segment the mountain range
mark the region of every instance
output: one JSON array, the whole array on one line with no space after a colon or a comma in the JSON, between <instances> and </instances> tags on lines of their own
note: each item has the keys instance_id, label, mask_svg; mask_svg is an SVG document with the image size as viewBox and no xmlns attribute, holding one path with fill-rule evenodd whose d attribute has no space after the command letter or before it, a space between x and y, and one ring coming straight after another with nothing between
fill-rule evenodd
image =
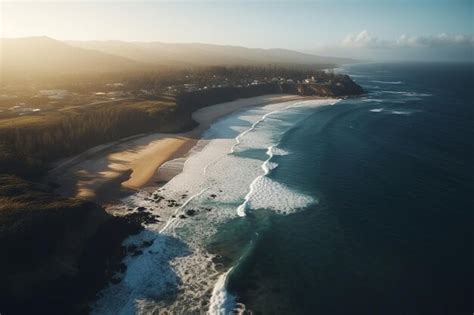
<instances>
[{"instance_id":1,"label":"mountain range","mask_svg":"<svg viewBox=\"0 0 474 315\"><path fill-rule=\"evenodd\" d=\"M29 37L25 38L8 38L0 39L0 56L1 74L4 78L8 76L50 74L48 75L63 74L106 73L151 70L163 67L186 67L232 65L330 65L352 62L350 59L326 57L284 49L263 49L196 43L127 42L121 41L61 41L46 37Z\"/></svg>"}]
</instances>

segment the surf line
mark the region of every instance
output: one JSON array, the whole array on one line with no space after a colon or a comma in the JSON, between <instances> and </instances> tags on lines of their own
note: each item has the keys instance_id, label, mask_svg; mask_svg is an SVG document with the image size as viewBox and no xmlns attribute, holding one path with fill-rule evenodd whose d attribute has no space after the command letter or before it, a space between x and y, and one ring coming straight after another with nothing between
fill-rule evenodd
<instances>
[{"instance_id":1,"label":"surf line","mask_svg":"<svg viewBox=\"0 0 474 315\"><path fill-rule=\"evenodd\" d=\"M276 168L270 164L270 160L273 158L274 154L274 149L277 145L273 145L268 148L268 149L266 153L268 157L261 166L261 167L264 172L264 173L256 177L252 182L249 187L249 191L246 196L245 195L244 201L237 209L237 214L241 217L245 217L246 215L246 210L248 209L248 205L249 201L255 190L255 187L258 181L263 177L269 174L270 170L274 168Z\"/></svg>"},{"instance_id":2,"label":"surf line","mask_svg":"<svg viewBox=\"0 0 474 315\"><path fill-rule=\"evenodd\" d=\"M257 176L254 180L249 187L250 188L244 199L244 201L237 209L237 215L241 217L245 217L247 208L248 208L248 204L253 193L255 189L255 186L259 179L269 174L271 168L270 163L271 158L274 156L274 149L277 145L273 145L268 148L266 153L268 157L264 162L261 167L264 172L264 174ZM292 107L298 107L296 106L302 102L297 102L286 107L280 110L276 110L268 113L262 116L262 118L255 122L250 128L246 130L236 137L236 144L233 145L231 149L231 153L234 153L235 147L241 143L240 138L249 132L255 129L255 127L266 119L270 115L284 111Z\"/></svg>"},{"instance_id":3,"label":"surf line","mask_svg":"<svg viewBox=\"0 0 474 315\"><path fill-rule=\"evenodd\" d=\"M230 153L234 153L235 151L235 147L239 145L240 145L242 137L248 133L252 131L269 116L286 110L287 109L293 107L298 107L296 106L302 102L297 102L295 103L290 105L282 109L276 110L268 113L262 116L259 120L254 123L253 123L251 127L240 134L235 138L236 142L231 148Z\"/></svg>"},{"instance_id":4,"label":"surf line","mask_svg":"<svg viewBox=\"0 0 474 315\"><path fill-rule=\"evenodd\" d=\"M254 130L258 124L262 123L269 115L284 111L285 110L292 107L298 107L296 106L302 102L297 102L293 104L286 107L282 109L273 111L266 114L262 116L259 120L252 124L250 128L244 131L238 135L235 139L236 143L232 146L230 150L230 154L234 153L235 151L235 147L239 145L241 142L241 138L246 134ZM213 160L206 165L203 170L204 177L207 173L208 168L212 165L216 163L222 158L225 156L223 155L222 155L217 158Z\"/></svg>"}]
</instances>

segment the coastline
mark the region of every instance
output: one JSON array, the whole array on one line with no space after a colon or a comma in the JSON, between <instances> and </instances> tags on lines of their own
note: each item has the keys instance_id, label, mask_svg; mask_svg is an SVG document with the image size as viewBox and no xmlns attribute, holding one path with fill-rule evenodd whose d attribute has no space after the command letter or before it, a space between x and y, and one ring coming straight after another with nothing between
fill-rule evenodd
<instances>
[{"instance_id":1,"label":"coastline","mask_svg":"<svg viewBox=\"0 0 474 315\"><path fill-rule=\"evenodd\" d=\"M318 97L299 96L283 94L272 94L256 97L239 99L234 101L216 104L199 109L192 114L193 119L198 123L197 127L187 132L173 134L161 133L134 136L92 148L78 155L57 162L55 167L48 173L48 180L58 184L56 192L63 196L76 197L81 199L103 203L113 202L134 192L139 189L154 189L161 183L178 174L179 170L175 171L163 178L157 175L157 171L164 163L185 156L197 143L212 123L225 116L244 108L261 106L288 101L313 99Z\"/></svg>"},{"instance_id":2,"label":"coastline","mask_svg":"<svg viewBox=\"0 0 474 315\"><path fill-rule=\"evenodd\" d=\"M121 313L148 313L158 309L168 310L172 313L200 312L204 308L210 311L232 307L232 296L226 291L227 268L231 268L229 257L209 249L206 244L216 234L220 225L239 217L236 210L250 189L254 187L252 196L248 196L249 210L254 208L267 208L278 213L289 213L303 208L314 199L271 180L265 176L265 168L276 166L258 158L247 158L236 153L246 148L265 149L265 155L286 155L285 151L276 148L276 140L264 129L281 126L283 132L291 129L292 122L300 121L306 117L298 108L309 110L336 103L338 99L299 98L292 101L285 99L265 106L248 108L214 121L211 127L185 157L169 162L178 165L186 158L185 168L176 168L177 174L164 185L153 192L142 189L136 193L107 208L108 212L119 216L130 214L149 216L150 220L142 223L144 229L140 234L129 237L123 244L127 249L127 256L123 261L126 266L124 273L120 275L120 281L103 289L98 298L91 306L94 314ZM277 193L277 198L261 198L262 196ZM285 116L286 111L293 108L298 112ZM150 298L159 296L173 297L165 300ZM210 112L217 113L211 107ZM220 256L226 257L223 261Z\"/></svg>"}]
</instances>

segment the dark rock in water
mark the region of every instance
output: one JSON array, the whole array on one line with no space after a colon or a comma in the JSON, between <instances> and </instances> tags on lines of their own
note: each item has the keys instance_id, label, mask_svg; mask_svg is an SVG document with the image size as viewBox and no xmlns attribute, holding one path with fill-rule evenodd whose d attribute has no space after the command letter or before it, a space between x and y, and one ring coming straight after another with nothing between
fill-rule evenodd
<instances>
[{"instance_id":1,"label":"dark rock in water","mask_svg":"<svg viewBox=\"0 0 474 315\"><path fill-rule=\"evenodd\" d=\"M123 262L119 264L117 270L117 272L124 273L126 271L127 267L125 264L125 262L124 264Z\"/></svg>"},{"instance_id":2,"label":"dark rock in water","mask_svg":"<svg viewBox=\"0 0 474 315\"><path fill-rule=\"evenodd\" d=\"M133 256L137 256L142 254L144 252L141 250L137 250L135 251L130 255Z\"/></svg>"},{"instance_id":3,"label":"dark rock in water","mask_svg":"<svg viewBox=\"0 0 474 315\"><path fill-rule=\"evenodd\" d=\"M168 199L170 200L166 200L168 204L167 203L168 207L175 207L180 206L179 202L178 204L177 201L173 199Z\"/></svg>"},{"instance_id":4,"label":"dark rock in water","mask_svg":"<svg viewBox=\"0 0 474 315\"><path fill-rule=\"evenodd\" d=\"M184 215L179 215L179 218L183 219L188 218Z\"/></svg>"},{"instance_id":5,"label":"dark rock in water","mask_svg":"<svg viewBox=\"0 0 474 315\"><path fill-rule=\"evenodd\" d=\"M127 221L128 222L132 223L145 224L150 224L159 222L159 221L156 216L148 212L138 212L140 213L134 212L136 213L132 213L125 216L124 217Z\"/></svg>"},{"instance_id":6,"label":"dark rock in water","mask_svg":"<svg viewBox=\"0 0 474 315\"><path fill-rule=\"evenodd\" d=\"M154 194L153 197L155 203L158 203L165 199L165 198L157 194Z\"/></svg>"},{"instance_id":7,"label":"dark rock in water","mask_svg":"<svg viewBox=\"0 0 474 315\"><path fill-rule=\"evenodd\" d=\"M121 280L122 279L118 277L114 277L110 279L110 282L113 284L118 284Z\"/></svg>"},{"instance_id":8,"label":"dark rock in water","mask_svg":"<svg viewBox=\"0 0 474 315\"><path fill-rule=\"evenodd\" d=\"M138 211L143 211L147 210L147 208L142 206L138 207L135 209Z\"/></svg>"},{"instance_id":9,"label":"dark rock in water","mask_svg":"<svg viewBox=\"0 0 474 315\"><path fill-rule=\"evenodd\" d=\"M127 252L135 252L133 251L137 250L138 247L136 245L132 244L128 246L127 247Z\"/></svg>"},{"instance_id":10,"label":"dark rock in water","mask_svg":"<svg viewBox=\"0 0 474 315\"><path fill-rule=\"evenodd\" d=\"M128 246L127 247L127 253L131 256L137 256L141 254L142 252L141 245L139 248L137 245L133 244ZM125 265L125 269L122 271L125 271L127 267Z\"/></svg>"},{"instance_id":11,"label":"dark rock in water","mask_svg":"<svg viewBox=\"0 0 474 315\"><path fill-rule=\"evenodd\" d=\"M152 245L153 243L153 241L149 240L151 241L144 241L138 246L133 244L128 246L127 249L127 253L131 256L137 256L143 253L143 249ZM124 270L122 271L123 273L126 269L125 263L124 265Z\"/></svg>"},{"instance_id":12,"label":"dark rock in water","mask_svg":"<svg viewBox=\"0 0 474 315\"><path fill-rule=\"evenodd\" d=\"M192 216L196 214L196 210L192 209L188 209L186 212L186 213L188 216Z\"/></svg>"},{"instance_id":13,"label":"dark rock in water","mask_svg":"<svg viewBox=\"0 0 474 315\"><path fill-rule=\"evenodd\" d=\"M145 241L142 243L142 247L148 247L152 245L154 241L152 240L148 240L150 241Z\"/></svg>"}]
</instances>

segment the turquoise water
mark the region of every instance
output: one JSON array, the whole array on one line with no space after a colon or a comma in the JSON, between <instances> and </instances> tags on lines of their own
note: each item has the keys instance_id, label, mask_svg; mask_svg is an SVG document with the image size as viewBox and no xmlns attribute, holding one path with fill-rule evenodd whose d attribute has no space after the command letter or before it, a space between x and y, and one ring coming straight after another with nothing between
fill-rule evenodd
<instances>
[{"instance_id":1,"label":"turquoise water","mask_svg":"<svg viewBox=\"0 0 474 315\"><path fill-rule=\"evenodd\" d=\"M472 183L473 100L471 94L473 65L439 64L370 64L351 66L340 70L350 75L369 92L366 96L342 101L335 105L318 108L296 108L276 114L256 128L253 142L260 134L271 138L285 154L273 156L267 178L286 187L285 193L262 189L261 201L248 208L245 217L233 219L220 225L218 231L208 243L209 251L220 254L217 260L226 267L235 266L227 279L228 292L255 314L466 314L472 311ZM233 154L263 161L269 158L264 149L246 149ZM282 211L270 205L286 203Z\"/></svg>"}]
</instances>

